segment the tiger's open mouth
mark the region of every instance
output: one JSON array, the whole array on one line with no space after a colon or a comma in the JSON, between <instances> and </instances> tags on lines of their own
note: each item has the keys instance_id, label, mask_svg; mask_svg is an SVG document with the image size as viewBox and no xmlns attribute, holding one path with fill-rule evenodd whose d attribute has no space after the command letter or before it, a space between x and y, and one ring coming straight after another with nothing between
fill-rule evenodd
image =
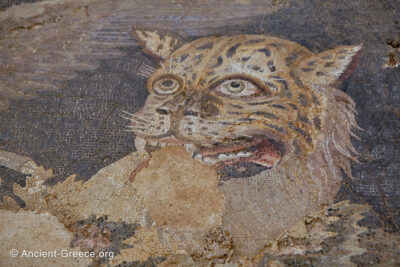
<instances>
[{"instance_id":1,"label":"tiger's open mouth","mask_svg":"<svg viewBox=\"0 0 400 267\"><path fill-rule=\"evenodd\" d=\"M261 136L256 136L251 139L245 138L241 138L211 145L198 145L184 142L172 137L159 139L156 141L147 141L140 137L136 137L135 143L137 150L144 150L151 152L157 149L171 145L184 145L188 153L197 160L205 164L222 168L224 166L234 164L240 162L249 162L264 166L264 167L271 168L279 163L284 154L284 146L275 140Z\"/></svg>"}]
</instances>

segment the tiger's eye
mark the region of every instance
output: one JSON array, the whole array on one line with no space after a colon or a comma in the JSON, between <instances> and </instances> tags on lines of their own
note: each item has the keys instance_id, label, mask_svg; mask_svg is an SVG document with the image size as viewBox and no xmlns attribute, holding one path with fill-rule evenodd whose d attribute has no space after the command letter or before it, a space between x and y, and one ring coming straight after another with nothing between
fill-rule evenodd
<instances>
[{"instance_id":1,"label":"tiger's eye","mask_svg":"<svg viewBox=\"0 0 400 267\"><path fill-rule=\"evenodd\" d=\"M170 80L165 80L162 82L162 86L169 88L169 87L173 86L174 82Z\"/></svg>"},{"instance_id":2,"label":"tiger's eye","mask_svg":"<svg viewBox=\"0 0 400 267\"><path fill-rule=\"evenodd\" d=\"M180 85L178 81L172 78L162 78L154 83L153 87L155 92L157 93L166 95L167 94L172 94L176 92L179 89Z\"/></svg>"},{"instance_id":3,"label":"tiger's eye","mask_svg":"<svg viewBox=\"0 0 400 267\"><path fill-rule=\"evenodd\" d=\"M238 93L244 90L246 86L245 85L242 81L231 81L227 86L228 91L232 92L233 93Z\"/></svg>"},{"instance_id":4,"label":"tiger's eye","mask_svg":"<svg viewBox=\"0 0 400 267\"><path fill-rule=\"evenodd\" d=\"M232 79L226 80L216 86L214 89L216 92L226 97L236 98L237 99L251 97L255 97L259 95L263 91L261 91L256 84L249 80L238 78L234 78Z\"/></svg>"},{"instance_id":5,"label":"tiger's eye","mask_svg":"<svg viewBox=\"0 0 400 267\"><path fill-rule=\"evenodd\" d=\"M230 86L231 84L231 87L236 88L240 87L240 83L235 81L231 82Z\"/></svg>"}]
</instances>

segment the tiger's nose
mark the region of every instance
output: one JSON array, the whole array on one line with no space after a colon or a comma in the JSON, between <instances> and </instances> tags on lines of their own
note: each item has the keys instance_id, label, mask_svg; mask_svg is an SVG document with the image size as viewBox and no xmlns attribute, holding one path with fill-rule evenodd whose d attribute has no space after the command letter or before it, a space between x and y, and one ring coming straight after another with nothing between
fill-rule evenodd
<instances>
[{"instance_id":1,"label":"tiger's nose","mask_svg":"<svg viewBox=\"0 0 400 267\"><path fill-rule=\"evenodd\" d=\"M155 110L158 114L162 115L166 115L170 114L170 112L167 107L163 106L161 107L155 109L157 110Z\"/></svg>"},{"instance_id":2,"label":"tiger's nose","mask_svg":"<svg viewBox=\"0 0 400 267\"><path fill-rule=\"evenodd\" d=\"M183 92L174 97L174 98L165 103L161 104L160 106L155 109L155 112L161 115L167 115L175 113L183 106L185 99L185 93Z\"/></svg>"},{"instance_id":3,"label":"tiger's nose","mask_svg":"<svg viewBox=\"0 0 400 267\"><path fill-rule=\"evenodd\" d=\"M183 103L168 102L164 104L155 109L156 112L161 115L167 115L175 113L181 108Z\"/></svg>"}]
</instances>

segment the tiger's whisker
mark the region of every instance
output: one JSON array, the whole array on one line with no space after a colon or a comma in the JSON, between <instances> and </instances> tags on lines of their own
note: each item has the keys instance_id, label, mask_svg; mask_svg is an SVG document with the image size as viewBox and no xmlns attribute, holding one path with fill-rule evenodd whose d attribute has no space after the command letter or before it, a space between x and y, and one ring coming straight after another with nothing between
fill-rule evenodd
<instances>
[{"instance_id":1,"label":"tiger's whisker","mask_svg":"<svg viewBox=\"0 0 400 267\"><path fill-rule=\"evenodd\" d=\"M132 126L138 126L136 125L140 126L144 126L143 127L149 126L145 123L139 122L134 121L136 122L133 122L134 125Z\"/></svg>"},{"instance_id":2,"label":"tiger's whisker","mask_svg":"<svg viewBox=\"0 0 400 267\"><path fill-rule=\"evenodd\" d=\"M130 118L126 117L122 115L119 116L121 117L132 122L139 123L141 123L145 125L145 122L151 123L151 121L149 120L144 119L135 115L131 115L133 116Z\"/></svg>"},{"instance_id":3,"label":"tiger's whisker","mask_svg":"<svg viewBox=\"0 0 400 267\"><path fill-rule=\"evenodd\" d=\"M137 115L133 115L132 117L134 117L132 118L138 121L142 121L150 123L152 123L152 121L144 118Z\"/></svg>"},{"instance_id":4,"label":"tiger's whisker","mask_svg":"<svg viewBox=\"0 0 400 267\"><path fill-rule=\"evenodd\" d=\"M161 67L165 70L163 71L166 71L165 65L161 62L160 63Z\"/></svg>"},{"instance_id":5,"label":"tiger's whisker","mask_svg":"<svg viewBox=\"0 0 400 267\"><path fill-rule=\"evenodd\" d=\"M120 117L127 120L135 122L133 121L136 121L131 118L126 117L122 115L120 115Z\"/></svg>"},{"instance_id":6,"label":"tiger's whisker","mask_svg":"<svg viewBox=\"0 0 400 267\"><path fill-rule=\"evenodd\" d=\"M124 110L122 110L122 112L129 115L133 116L135 115L131 113Z\"/></svg>"}]
</instances>

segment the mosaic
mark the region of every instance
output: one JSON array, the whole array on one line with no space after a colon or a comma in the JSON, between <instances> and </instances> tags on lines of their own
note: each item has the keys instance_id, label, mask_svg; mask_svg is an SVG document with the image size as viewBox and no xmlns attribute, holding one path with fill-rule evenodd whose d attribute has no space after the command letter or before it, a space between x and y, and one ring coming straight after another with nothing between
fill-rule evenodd
<instances>
[{"instance_id":1,"label":"mosaic","mask_svg":"<svg viewBox=\"0 0 400 267\"><path fill-rule=\"evenodd\" d=\"M325 16L320 4L312 5L306 1L235 1L190 3L184 0L175 2L153 1L88 1L83 4L67 1L27 3L3 7L1 21L0 113L2 122L0 140L0 266L203 266L396 266L400 263L398 226L399 188L398 110L399 52L396 16L383 16L390 13L388 7L374 9L373 1L347 3L327 1ZM367 29L370 21L378 23L381 36L394 36L385 43L377 45L374 34L352 28ZM362 23L352 24L351 15L362 7L369 12ZM346 5L347 20L340 22L342 5ZM332 22L347 26L340 30Z\"/></svg>"}]
</instances>

